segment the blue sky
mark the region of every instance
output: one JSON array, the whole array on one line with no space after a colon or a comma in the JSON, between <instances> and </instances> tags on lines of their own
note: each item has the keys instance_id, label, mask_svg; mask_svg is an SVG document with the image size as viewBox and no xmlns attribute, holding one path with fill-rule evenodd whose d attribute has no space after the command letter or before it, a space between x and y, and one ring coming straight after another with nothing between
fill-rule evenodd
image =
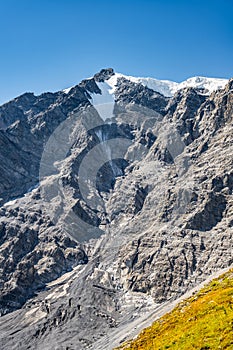
<instances>
[{"instance_id":1,"label":"blue sky","mask_svg":"<svg viewBox=\"0 0 233 350\"><path fill-rule=\"evenodd\" d=\"M192 76L199 75L230 78L233 74L233 0L136 0L100 1L58 0L0 0L0 104L26 91L31 91L37 94L44 91L56 91L78 83L81 79L91 76L102 68L107 67L112 67L117 71L125 74L139 76L150 76L160 79L166 79L181 81Z\"/></svg>"}]
</instances>

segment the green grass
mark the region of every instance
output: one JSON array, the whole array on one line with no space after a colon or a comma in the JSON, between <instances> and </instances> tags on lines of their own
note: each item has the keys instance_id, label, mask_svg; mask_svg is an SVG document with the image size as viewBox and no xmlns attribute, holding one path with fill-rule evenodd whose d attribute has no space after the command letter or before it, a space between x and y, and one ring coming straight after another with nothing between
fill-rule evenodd
<instances>
[{"instance_id":1,"label":"green grass","mask_svg":"<svg viewBox=\"0 0 233 350\"><path fill-rule=\"evenodd\" d=\"M142 331L136 340L124 344L117 349L125 350L163 350L167 349L178 350L207 350L224 349L233 350L233 268L229 272L214 280L195 295L181 303L171 312L155 322L152 326Z\"/></svg>"}]
</instances>

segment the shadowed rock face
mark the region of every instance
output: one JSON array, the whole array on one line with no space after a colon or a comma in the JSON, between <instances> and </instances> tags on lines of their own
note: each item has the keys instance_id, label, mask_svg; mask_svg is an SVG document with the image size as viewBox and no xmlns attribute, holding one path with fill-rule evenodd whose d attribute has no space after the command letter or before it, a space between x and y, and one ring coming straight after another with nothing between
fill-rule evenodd
<instances>
[{"instance_id":1,"label":"shadowed rock face","mask_svg":"<svg viewBox=\"0 0 233 350\"><path fill-rule=\"evenodd\" d=\"M115 74L113 69L112 68L108 68L106 69L102 69L98 74L97 72L94 76L94 80L98 82L103 82L108 79Z\"/></svg>"},{"instance_id":2,"label":"shadowed rock face","mask_svg":"<svg viewBox=\"0 0 233 350\"><path fill-rule=\"evenodd\" d=\"M105 123L91 105L91 94L102 94L97 83L106 81L115 74L110 68L97 73L92 79L83 81L68 92L48 93L37 96L27 93L0 107L0 195L1 199L0 216L0 310L1 314L0 323L1 344L4 350L13 349L111 349L111 333L119 330L119 334L133 326L133 321L140 324L143 315L157 305L176 298L202 281L211 273L232 263L232 235L233 217L232 200L233 178L232 172L233 134L232 118L233 106L232 81L221 91L217 91L206 97L202 91L191 88L180 90L170 99L142 85L119 78L115 92L114 113ZM44 165L43 178L39 176ZM46 163L47 158L53 163Z\"/></svg>"},{"instance_id":3,"label":"shadowed rock face","mask_svg":"<svg viewBox=\"0 0 233 350\"><path fill-rule=\"evenodd\" d=\"M86 96L86 91L82 87L76 86L72 90L68 96L62 92L56 93L46 93L36 97L32 94L27 93L0 107L0 141L1 147L0 156L1 162L0 166L1 176L0 190L2 203L17 196L21 196L38 183L40 161L44 146L48 138L57 127L66 119L68 114L78 106L88 105L89 101Z\"/></svg>"}]
</instances>

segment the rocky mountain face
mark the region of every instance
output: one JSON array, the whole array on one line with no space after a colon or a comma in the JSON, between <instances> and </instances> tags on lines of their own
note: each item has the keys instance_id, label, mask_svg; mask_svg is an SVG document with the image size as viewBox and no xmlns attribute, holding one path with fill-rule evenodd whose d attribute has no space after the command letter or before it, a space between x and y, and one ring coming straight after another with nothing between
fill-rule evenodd
<instances>
[{"instance_id":1,"label":"rocky mountain face","mask_svg":"<svg viewBox=\"0 0 233 350\"><path fill-rule=\"evenodd\" d=\"M171 302L201 282L210 274L232 264L233 190L233 80L209 95L205 88L185 87L169 98L145 85L120 76L116 79L113 69L105 69L71 89L55 93L47 93L37 96L27 93L0 107L0 195L1 199L0 216L0 329L2 349L59 349L111 349L119 344L132 329L139 326L148 314Z\"/></svg>"}]
</instances>

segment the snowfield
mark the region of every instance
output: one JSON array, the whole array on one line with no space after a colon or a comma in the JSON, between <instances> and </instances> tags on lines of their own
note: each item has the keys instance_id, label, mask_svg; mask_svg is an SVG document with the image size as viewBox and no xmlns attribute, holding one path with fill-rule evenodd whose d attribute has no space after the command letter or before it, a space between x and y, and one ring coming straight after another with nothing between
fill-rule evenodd
<instances>
[{"instance_id":1,"label":"snowfield","mask_svg":"<svg viewBox=\"0 0 233 350\"><path fill-rule=\"evenodd\" d=\"M224 88L228 81L228 79L202 77L199 76L190 78L180 83L175 82L167 80L160 80L153 78L146 78L127 76L119 73L115 73L110 79L106 80L106 82L111 88L110 93L114 92L117 81L120 78L124 78L132 82L136 83L140 83L145 86L153 90L162 94L167 97L172 97L177 91L186 87L202 88L206 90L206 95L210 94L214 91Z\"/></svg>"}]
</instances>

